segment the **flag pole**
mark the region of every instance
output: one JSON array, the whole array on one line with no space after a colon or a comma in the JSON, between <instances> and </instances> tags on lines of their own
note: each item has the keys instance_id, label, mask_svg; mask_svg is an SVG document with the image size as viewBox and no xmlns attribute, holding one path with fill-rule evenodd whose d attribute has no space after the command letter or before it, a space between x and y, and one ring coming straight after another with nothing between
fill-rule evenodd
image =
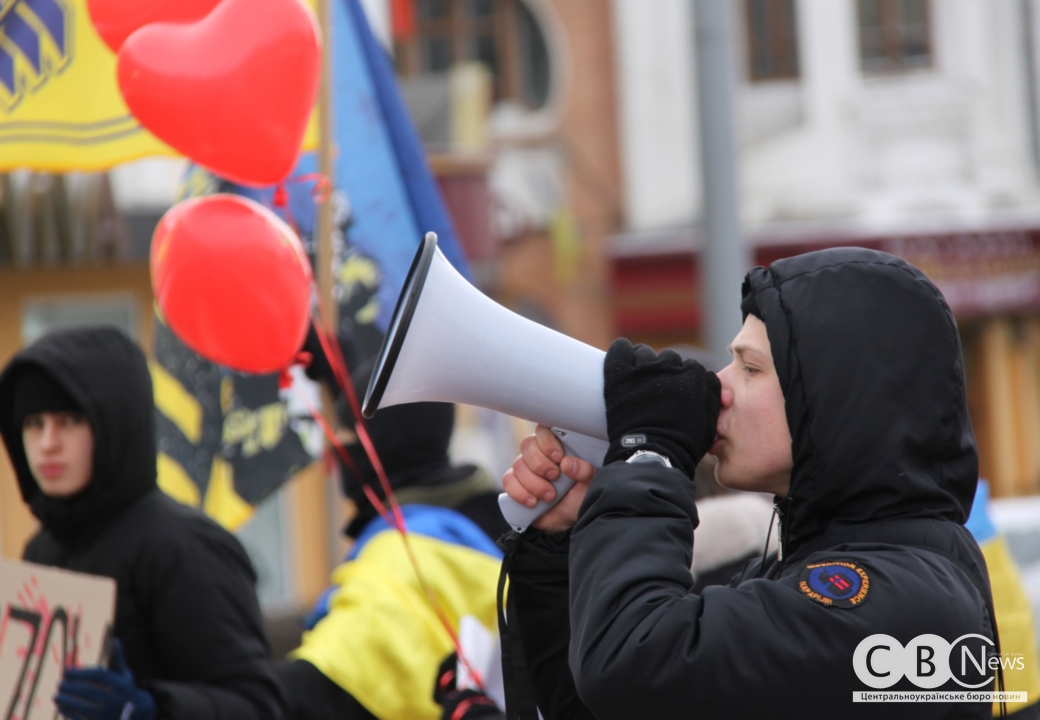
<instances>
[{"instance_id":1,"label":"flag pole","mask_svg":"<svg viewBox=\"0 0 1040 720\"><path fill-rule=\"evenodd\" d=\"M319 89L318 112L318 170L332 186L333 161L332 112L331 108L330 47L331 29L330 0L317 0L316 7L322 34L321 78ZM316 253L318 287L325 313L323 320L329 335L335 339L338 322L337 307L334 296L332 224L332 204L327 193L324 202L319 203L316 231Z\"/></svg>"}]
</instances>

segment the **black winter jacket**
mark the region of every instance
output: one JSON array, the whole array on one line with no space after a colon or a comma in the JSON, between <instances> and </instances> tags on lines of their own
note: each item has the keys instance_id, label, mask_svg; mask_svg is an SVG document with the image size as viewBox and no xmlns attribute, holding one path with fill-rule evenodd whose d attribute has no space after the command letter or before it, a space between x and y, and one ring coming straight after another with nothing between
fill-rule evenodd
<instances>
[{"instance_id":1,"label":"black winter jacket","mask_svg":"<svg viewBox=\"0 0 1040 720\"><path fill-rule=\"evenodd\" d=\"M963 524L969 514L977 478L977 453L966 404L960 344L953 317L935 287L916 269L884 253L851 248L807 254L750 271L744 288L765 321L784 396L795 461L788 495L776 500L781 522L779 554L750 564L728 587L710 587L695 595L689 568L697 516L692 483L678 470L651 464L612 463L596 474L569 538L530 532L512 539L510 596L538 704L546 718L674 718L847 717L988 718L991 704L853 704L853 691L871 691L854 673L853 656L858 644L873 634L887 634L903 645L927 632L951 641L971 632L993 638L985 560ZM904 678L888 690L920 690ZM942 689L964 690L950 681Z\"/></svg>"},{"instance_id":2,"label":"black winter jacket","mask_svg":"<svg viewBox=\"0 0 1040 720\"><path fill-rule=\"evenodd\" d=\"M116 579L117 595L114 636L121 641L136 682L154 694L160 718L203 720L281 720L284 702L272 666L255 589L255 573L243 548L232 535L199 512L171 500L157 488L151 378L144 355L127 337L112 329L93 328L64 331L47 336L15 356L0 378L0 429L26 501L43 526L25 547L25 561ZM95 452L92 480L85 490L67 501L48 498L39 489L28 468L20 431L13 419L13 390L19 368L29 364L41 366L68 391L87 415L94 434Z\"/></svg>"}]
</instances>

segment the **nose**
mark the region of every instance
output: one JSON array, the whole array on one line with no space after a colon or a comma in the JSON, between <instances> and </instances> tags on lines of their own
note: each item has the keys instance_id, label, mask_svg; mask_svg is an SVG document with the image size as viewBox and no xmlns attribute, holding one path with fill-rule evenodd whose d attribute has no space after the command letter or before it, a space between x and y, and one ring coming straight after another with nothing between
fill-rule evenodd
<instances>
[{"instance_id":1,"label":"nose","mask_svg":"<svg viewBox=\"0 0 1040 720\"><path fill-rule=\"evenodd\" d=\"M734 397L734 393L732 387L732 375L734 371L734 363L731 363L717 374L721 384L721 404L723 409L729 408L733 405Z\"/></svg>"},{"instance_id":2,"label":"nose","mask_svg":"<svg viewBox=\"0 0 1040 720\"><path fill-rule=\"evenodd\" d=\"M40 445L43 450L48 451L57 450L60 446L60 440L57 422L53 417L45 416L43 424L43 428L40 440Z\"/></svg>"}]
</instances>

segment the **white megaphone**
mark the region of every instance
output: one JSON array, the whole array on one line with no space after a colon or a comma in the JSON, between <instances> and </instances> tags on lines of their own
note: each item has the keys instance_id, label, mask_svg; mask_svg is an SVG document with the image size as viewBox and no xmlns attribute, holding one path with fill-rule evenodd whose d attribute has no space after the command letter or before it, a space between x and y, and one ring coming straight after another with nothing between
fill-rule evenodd
<instances>
[{"instance_id":1,"label":"white megaphone","mask_svg":"<svg viewBox=\"0 0 1040 720\"><path fill-rule=\"evenodd\" d=\"M435 233L427 233L412 263L377 360L363 404L363 416L371 418L379 408L411 402L434 401L468 404L483 407L552 427L568 452L599 467L608 448L603 386L604 352L513 313L482 294L459 274L439 250ZM552 503L539 502L531 509L502 494L498 501L509 526L522 531L559 501L575 483L562 474L554 483L557 495Z\"/></svg>"}]
</instances>

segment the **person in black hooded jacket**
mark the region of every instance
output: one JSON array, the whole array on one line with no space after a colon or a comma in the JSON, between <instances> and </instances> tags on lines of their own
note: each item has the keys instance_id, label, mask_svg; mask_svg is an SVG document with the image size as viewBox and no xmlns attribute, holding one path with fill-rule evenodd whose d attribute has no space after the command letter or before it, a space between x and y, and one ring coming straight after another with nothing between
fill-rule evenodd
<instances>
[{"instance_id":1,"label":"person in black hooded jacket","mask_svg":"<svg viewBox=\"0 0 1040 720\"><path fill-rule=\"evenodd\" d=\"M255 573L240 543L229 533L199 512L173 501L157 488L152 386L145 355L127 336L111 328L82 328L51 333L17 354L0 375L0 430L24 499L43 527L27 544L22 558L39 564L113 578L117 584L113 649L108 668L67 669L56 700L63 716L86 720L139 720L162 719L281 720L284 702L271 664L255 588Z\"/></svg>"},{"instance_id":2,"label":"person in black hooded jacket","mask_svg":"<svg viewBox=\"0 0 1040 720\"><path fill-rule=\"evenodd\" d=\"M955 320L937 288L917 269L893 256L871 250L843 248L806 254L749 271L743 287L745 325L732 346L733 362L716 377L672 354L616 340L605 358L604 378L610 448L600 471L564 455L545 428L524 442L521 456L503 480L509 494L522 503L552 492L549 483L561 470L580 482L534 529L510 538L506 561L511 584L507 640L519 638L538 706L548 720L557 718L792 717L989 718L990 703L854 704L856 690L918 691L945 677L941 643L900 652L920 635L937 635L949 643L968 634L972 658L991 649L996 636L984 559L965 525L977 482L977 451L966 403L961 350ZM750 564L727 586L694 591L689 569L696 515L691 469L708 448L718 458L717 477L724 486L775 493L780 551ZM994 690L989 669L970 679ZM963 692L953 680L938 687Z\"/></svg>"}]
</instances>

